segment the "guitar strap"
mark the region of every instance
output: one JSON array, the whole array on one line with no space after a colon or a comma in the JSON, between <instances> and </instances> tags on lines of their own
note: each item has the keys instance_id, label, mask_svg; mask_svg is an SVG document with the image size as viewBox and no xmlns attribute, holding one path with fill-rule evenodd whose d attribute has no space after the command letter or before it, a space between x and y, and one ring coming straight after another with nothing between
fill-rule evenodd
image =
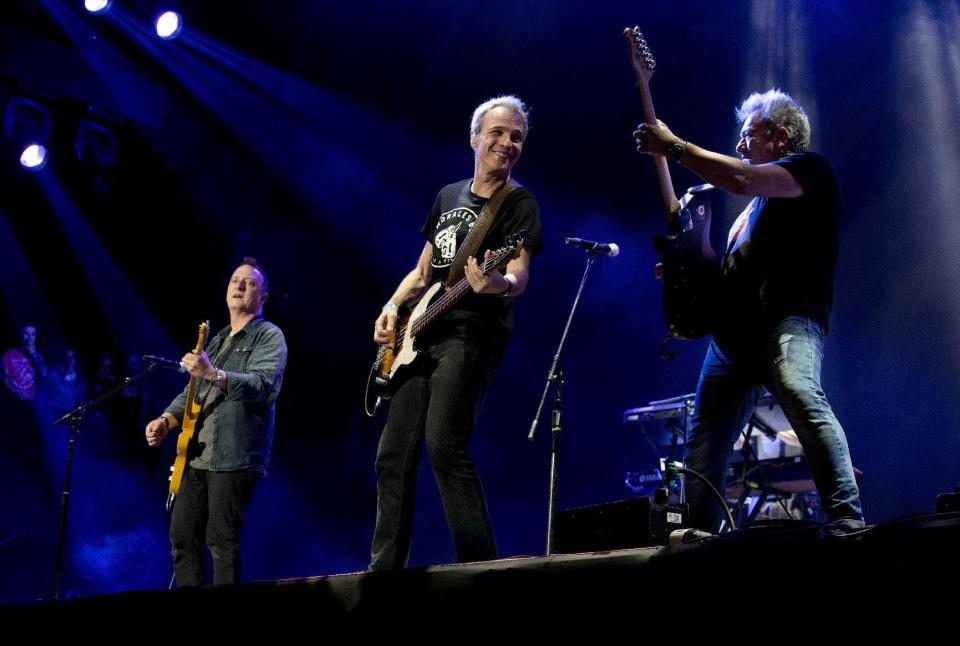
<instances>
[{"instance_id":1,"label":"guitar strap","mask_svg":"<svg viewBox=\"0 0 960 646\"><path fill-rule=\"evenodd\" d=\"M519 182L511 178L494 192L483 207L476 223L467 236L451 264L448 276L444 284L444 289L449 289L463 277L467 258L475 255L479 247L497 216L506 197L515 189L521 186Z\"/></svg>"}]
</instances>

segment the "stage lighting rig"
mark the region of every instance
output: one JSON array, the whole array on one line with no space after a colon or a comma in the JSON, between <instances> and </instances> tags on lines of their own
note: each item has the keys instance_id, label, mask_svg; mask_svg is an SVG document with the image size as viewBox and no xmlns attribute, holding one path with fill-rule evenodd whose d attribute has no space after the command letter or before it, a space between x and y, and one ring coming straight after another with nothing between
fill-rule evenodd
<instances>
[{"instance_id":1,"label":"stage lighting rig","mask_svg":"<svg viewBox=\"0 0 960 646\"><path fill-rule=\"evenodd\" d=\"M49 160L49 146L52 120L49 107L40 100L15 93L8 101L4 115L4 130L10 139L24 169L34 172L44 169Z\"/></svg>"}]
</instances>

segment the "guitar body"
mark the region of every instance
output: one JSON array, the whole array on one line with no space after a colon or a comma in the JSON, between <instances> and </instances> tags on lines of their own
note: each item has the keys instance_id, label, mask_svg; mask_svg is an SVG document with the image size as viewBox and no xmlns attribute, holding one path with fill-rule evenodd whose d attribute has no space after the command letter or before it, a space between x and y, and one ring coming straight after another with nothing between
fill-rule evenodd
<instances>
[{"instance_id":1,"label":"guitar body","mask_svg":"<svg viewBox=\"0 0 960 646\"><path fill-rule=\"evenodd\" d=\"M710 245L711 210L707 192L713 188L708 184L692 188L680 201L679 231L666 235L654 236L653 245L662 262L663 298L663 311L669 332L673 337L681 339L693 339L713 333L712 315L720 305L718 301L720 268L720 260Z\"/></svg>"},{"instance_id":2,"label":"guitar body","mask_svg":"<svg viewBox=\"0 0 960 646\"><path fill-rule=\"evenodd\" d=\"M389 345L382 347L381 352L383 356L382 362L378 356L379 369L376 374L377 383L382 397L388 398L391 393L390 385L398 371L415 360L418 354L416 343L417 336L414 323L422 317L443 287L443 283L436 283L427 291L412 311L399 317L394 337ZM399 337L400 343L396 344Z\"/></svg>"},{"instance_id":3,"label":"guitar body","mask_svg":"<svg viewBox=\"0 0 960 646\"><path fill-rule=\"evenodd\" d=\"M182 482L188 459L188 450L193 439L197 419L202 407L196 400L197 378L191 377L188 385L185 410L181 422L181 429L177 441L177 454L171 469L166 507L167 511L171 510ZM199 354L205 346L209 323L205 322L200 325L197 344L193 351L194 354Z\"/></svg>"}]
</instances>

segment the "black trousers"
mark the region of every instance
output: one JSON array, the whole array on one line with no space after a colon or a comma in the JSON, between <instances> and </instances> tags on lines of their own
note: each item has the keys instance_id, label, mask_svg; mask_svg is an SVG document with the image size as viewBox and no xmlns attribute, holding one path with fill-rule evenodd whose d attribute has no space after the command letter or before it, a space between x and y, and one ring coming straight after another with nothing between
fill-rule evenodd
<instances>
[{"instance_id":1,"label":"black trousers","mask_svg":"<svg viewBox=\"0 0 960 646\"><path fill-rule=\"evenodd\" d=\"M408 368L410 372L393 396L386 424L380 440L376 462L378 481L377 519L372 546L371 570L405 567L410 549L417 473L425 437L432 466L438 485L448 526L454 543L458 562L489 560L497 558L494 535L481 483L468 449L485 391L498 366L500 353L471 339L471 335L455 333L429 344Z\"/></svg>"},{"instance_id":2,"label":"black trousers","mask_svg":"<svg viewBox=\"0 0 960 646\"><path fill-rule=\"evenodd\" d=\"M244 516L251 503L255 486L260 474L254 471L218 472L194 469L188 466L172 512L170 535L175 579L178 587L202 585L204 577L203 544L207 545L212 556L214 585L237 583L240 578L240 545Z\"/></svg>"}]
</instances>

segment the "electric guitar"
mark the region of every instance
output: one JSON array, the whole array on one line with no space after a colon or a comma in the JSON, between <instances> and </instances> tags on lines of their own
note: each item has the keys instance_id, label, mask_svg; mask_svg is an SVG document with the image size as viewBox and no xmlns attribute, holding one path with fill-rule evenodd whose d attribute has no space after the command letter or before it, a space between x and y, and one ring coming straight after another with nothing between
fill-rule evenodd
<instances>
[{"instance_id":1,"label":"electric guitar","mask_svg":"<svg viewBox=\"0 0 960 646\"><path fill-rule=\"evenodd\" d=\"M714 324L711 319L716 307L720 260L710 245L711 210L707 193L714 186L707 184L692 187L679 201L675 195L666 157L653 156L662 205L667 217L667 234L653 237L653 245L661 260L663 271L663 309L670 336L681 339L693 339L712 333ZM639 27L635 27L627 34L630 62L635 73L645 122L656 125L657 121L649 86L656 63Z\"/></svg>"},{"instance_id":2,"label":"electric guitar","mask_svg":"<svg viewBox=\"0 0 960 646\"><path fill-rule=\"evenodd\" d=\"M203 405L196 402L197 378L192 375L187 386L186 404L181 422L181 429L177 441L177 451L174 463L171 467L171 475L169 479L169 491L166 504L167 512L172 509L187 465L188 455L188 449L193 438L197 418ZM203 351L205 345L209 327L209 322L200 323L197 344L192 353L197 354Z\"/></svg>"},{"instance_id":3,"label":"electric guitar","mask_svg":"<svg viewBox=\"0 0 960 646\"><path fill-rule=\"evenodd\" d=\"M390 384L399 370L404 366L411 364L418 356L417 339L448 312L464 295L472 290L465 276L442 294L443 282L438 282L428 290L409 314L401 315L389 343L380 347L371 371L378 389L380 399L389 399L392 394ZM503 247L493 251L490 258L479 265L481 271L485 274L506 264L509 260L518 256L523 248L526 232L522 231L508 237Z\"/></svg>"}]
</instances>

